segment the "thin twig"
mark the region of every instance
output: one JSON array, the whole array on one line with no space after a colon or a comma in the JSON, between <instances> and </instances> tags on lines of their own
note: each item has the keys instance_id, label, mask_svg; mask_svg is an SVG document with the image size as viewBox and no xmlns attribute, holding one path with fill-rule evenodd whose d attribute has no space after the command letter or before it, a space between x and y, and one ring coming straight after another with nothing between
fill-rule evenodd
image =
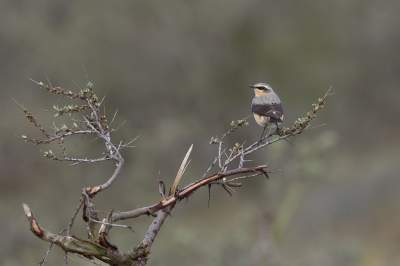
<instances>
[{"instance_id":1,"label":"thin twig","mask_svg":"<svg viewBox=\"0 0 400 266\"><path fill-rule=\"evenodd\" d=\"M52 85L46 73L45 75L49 83L51 89L53 89Z\"/></svg>"},{"instance_id":2,"label":"thin twig","mask_svg":"<svg viewBox=\"0 0 400 266\"><path fill-rule=\"evenodd\" d=\"M54 243L51 243L44 257L40 263L39 262L39 266L41 266L45 264L47 257ZM59 235L68 229L66 228L62 230L57 234Z\"/></svg>"},{"instance_id":3,"label":"thin twig","mask_svg":"<svg viewBox=\"0 0 400 266\"><path fill-rule=\"evenodd\" d=\"M88 77L85 67L83 61L82 63L82 67L83 65L84 72L86 76L87 82L91 81L90 80Z\"/></svg>"},{"instance_id":4,"label":"thin twig","mask_svg":"<svg viewBox=\"0 0 400 266\"><path fill-rule=\"evenodd\" d=\"M111 126L117 114L118 110L118 108L117 108L115 113L109 125L110 129L111 127Z\"/></svg>"},{"instance_id":5,"label":"thin twig","mask_svg":"<svg viewBox=\"0 0 400 266\"><path fill-rule=\"evenodd\" d=\"M218 158L219 157L216 157L213 162L209 167L205 173L204 174L202 178L202 180L211 169L215 164L217 162Z\"/></svg>"},{"instance_id":6,"label":"thin twig","mask_svg":"<svg viewBox=\"0 0 400 266\"><path fill-rule=\"evenodd\" d=\"M53 104L56 105L65 95L64 94Z\"/></svg>"},{"instance_id":7,"label":"thin twig","mask_svg":"<svg viewBox=\"0 0 400 266\"><path fill-rule=\"evenodd\" d=\"M121 225L108 223L95 220L94 220L90 218L88 219L93 222L102 224L114 227L118 227L127 228L131 230L133 232L134 232L132 228L132 226Z\"/></svg>"},{"instance_id":8,"label":"thin twig","mask_svg":"<svg viewBox=\"0 0 400 266\"><path fill-rule=\"evenodd\" d=\"M95 262L89 259L79 255L80 254L75 253L74 255L75 255L80 258L88 261L98 266L102 266L102 265Z\"/></svg>"},{"instance_id":9,"label":"thin twig","mask_svg":"<svg viewBox=\"0 0 400 266\"><path fill-rule=\"evenodd\" d=\"M84 202L84 200L83 196L81 196L80 201L71 219L67 229L67 237L70 233L70 230L72 227L75 219L77 215L77 214L82 206Z\"/></svg>"}]
</instances>

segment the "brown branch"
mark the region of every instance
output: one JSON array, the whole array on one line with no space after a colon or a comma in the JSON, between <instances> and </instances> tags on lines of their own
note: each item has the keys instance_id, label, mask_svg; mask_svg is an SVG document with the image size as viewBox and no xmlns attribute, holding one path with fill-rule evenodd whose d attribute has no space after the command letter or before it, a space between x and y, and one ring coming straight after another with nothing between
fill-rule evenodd
<instances>
[{"instance_id":1,"label":"brown branch","mask_svg":"<svg viewBox=\"0 0 400 266\"><path fill-rule=\"evenodd\" d=\"M173 196L171 196L155 205L148 207L151 213L155 213L154 212L172 205L178 201L188 197L192 195L197 189L208 184L212 182L223 178L229 176L241 173L254 172L262 172L267 178L268 176L266 169L269 167L266 165L261 165L256 167L242 168L232 170L216 174L209 177L190 184L184 188L180 190Z\"/></svg>"},{"instance_id":2,"label":"brown branch","mask_svg":"<svg viewBox=\"0 0 400 266\"><path fill-rule=\"evenodd\" d=\"M261 166L253 167L236 169L216 174L203 179L197 181L188 185L182 189L177 191L174 196L170 196L156 204L148 207L144 207L136 209L131 211L125 212L117 212L112 215L111 220L113 222L117 222L115 221L130 219L138 217L142 215L154 215L158 211L162 209L172 205L183 199L188 197L201 187L212 183L223 178L241 173L245 173L252 172L262 174L264 174L267 178L268 176L266 169L269 167L266 165L259 165Z\"/></svg>"},{"instance_id":3,"label":"brown branch","mask_svg":"<svg viewBox=\"0 0 400 266\"><path fill-rule=\"evenodd\" d=\"M137 252L138 250L142 250L142 256L138 257L138 261L141 266L145 265L148 259L147 255L150 254L150 250L153 243L163 223L170 213L170 212L177 202L178 201L193 194L197 189L210 183L228 176L234 175L239 173L256 172L262 172L267 178L268 176L266 171L267 165L261 165L261 166L246 168L237 169L213 175L205 179L200 180L187 186L176 193L163 200L159 204L149 207L148 209L153 212L160 210L157 216L152 223L149 228L147 232L145 237L139 246L135 248L129 252Z\"/></svg>"}]
</instances>

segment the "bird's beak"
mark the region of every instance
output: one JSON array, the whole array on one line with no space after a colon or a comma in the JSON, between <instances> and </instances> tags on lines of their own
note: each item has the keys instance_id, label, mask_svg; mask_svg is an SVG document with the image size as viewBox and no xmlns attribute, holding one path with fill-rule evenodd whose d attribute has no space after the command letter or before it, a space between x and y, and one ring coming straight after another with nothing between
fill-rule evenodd
<instances>
[{"instance_id":1,"label":"bird's beak","mask_svg":"<svg viewBox=\"0 0 400 266\"><path fill-rule=\"evenodd\" d=\"M248 87L253 88L254 88L256 87L252 85L248 85Z\"/></svg>"}]
</instances>

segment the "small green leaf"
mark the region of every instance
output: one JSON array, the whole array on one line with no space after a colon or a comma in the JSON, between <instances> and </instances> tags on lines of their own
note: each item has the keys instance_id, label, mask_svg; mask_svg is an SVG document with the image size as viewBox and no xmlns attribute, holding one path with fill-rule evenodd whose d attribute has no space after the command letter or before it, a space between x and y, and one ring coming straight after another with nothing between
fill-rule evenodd
<instances>
[{"instance_id":1,"label":"small green leaf","mask_svg":"<svg viewBox=\"0 0 400 266\"><path fill-rule=\"evenodd\" d=\"M88 81L87 87L88 89L92 89L93 87L93 83L89 82Z\"/></svg>"}]
</instances>

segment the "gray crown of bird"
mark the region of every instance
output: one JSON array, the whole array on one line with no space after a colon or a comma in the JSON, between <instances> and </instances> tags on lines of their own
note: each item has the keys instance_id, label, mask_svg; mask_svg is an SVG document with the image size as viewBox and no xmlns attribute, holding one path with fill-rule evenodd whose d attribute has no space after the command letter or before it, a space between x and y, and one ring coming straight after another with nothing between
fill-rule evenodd
<instances>
[{"instance_id":1,"label":"gray crown of bird","mask_svg":"<svg viewBox=\"0 0 400 266\"><path fill-rule=\"evenodd\" d=\"M251 109L257 123L264 128L259 142L262 142L264 134L268 128L269 130L268 137L271 131L275 126L279 131L278 123L279 124L283 122L283 117L284 109L280 99L274 91L268 84L264 83L258 83L254 85L249 85L249 87L253 88L255 92L255 96L252 102Z\"/></svg>"}]
</instances>

